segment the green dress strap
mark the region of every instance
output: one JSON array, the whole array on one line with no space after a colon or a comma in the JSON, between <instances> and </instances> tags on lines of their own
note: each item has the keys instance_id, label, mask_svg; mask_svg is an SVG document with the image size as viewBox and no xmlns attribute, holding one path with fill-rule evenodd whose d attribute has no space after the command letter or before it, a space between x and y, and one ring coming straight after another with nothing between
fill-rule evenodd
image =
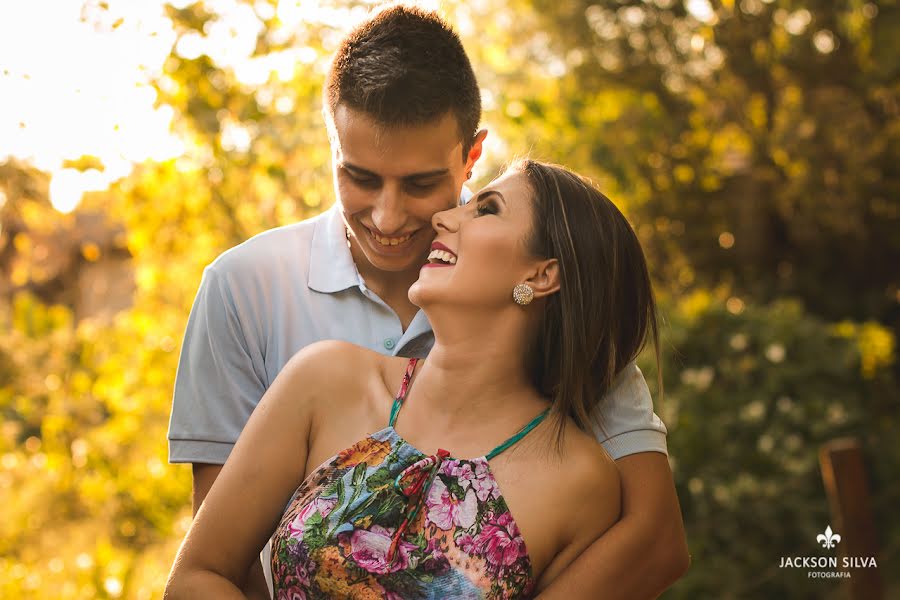
<instances>
[{"instance_id":1,"label":"green dress strap","mask_svg":"<svg viewBox=\"0 0 900 600\"><path fill-rule=\"evenodd\" d=\"M418 358L413 357L409 361L398 393L393 402L389 419L389 426L393 427L402 404L405 399L408 392L411 379L418 361Z\"/></svg>"},{"instance_id":2,"label":"green dress strap","mask_svg":"<svg viewBox=\"0 0 900 600\"><path fill-rule=\"evenodd\" d=\"M487 454L485 458L489 461L515 444L523 438L543 421L550 412L550 408L548 407L533 419L515 434Z\"/></svg>"}]
</instances>

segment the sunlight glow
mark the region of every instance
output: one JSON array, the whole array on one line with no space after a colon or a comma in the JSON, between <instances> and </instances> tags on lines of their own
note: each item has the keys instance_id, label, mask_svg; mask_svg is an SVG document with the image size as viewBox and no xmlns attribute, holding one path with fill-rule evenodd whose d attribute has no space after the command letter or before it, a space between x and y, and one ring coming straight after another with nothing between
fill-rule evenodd
<instances>
[{"instance_id":1,"label":"sunlight glow","mask_svg":"<svg viewBox=\"0 0 900 600\"><path fill-rule=\"evenodd\" d=\"M32 162L35 166L51 173L53 201L61 210L72 210L84 191L106 186L131 172L132 164L149 158L160 159L180 154L183 145L168 132L172 111L153 107L157 94L147 81L159 70L176 36L159 2L110 1L108 12L99 12L89 1L82 12L81 2L36 1L0 4L0 96L3 106L0 116L0 161L12 156ZM87 155L98 157L105 167L104 172L83 173L63 168L63 161Z\"/></svg>"},{"instance_id":2,"label":"sunlight glow","mask_svg":"<svg viewBox=\"0 0 900 600\"><path fill-rule=\"evenodd\" d=\"M266 85L273 80L285 83L295 78L297 69L319 64L319 52L307 46L291 47L260 56L252 56L265 19L276 16L280 25L268 34L274 39L283 31L288 36L312 22L333 27L337 38L371 13L372 6L337 7L324 0L281 0L274 8L262 0L252 5L236 0L205 0L206 7L217 16L198 34L178 35L165 13L165 3L183 9L190 0L105 0L70 1L36 0L0 5L0 162L13 157L30 163L51 175L51 203L63 213L75 210L84 192L105 189L112 183L130 174L136 163L177 159L177 166L196 163L196 157L187 157L185 143L172 133L173 109L156 105L157 93L150 81L171 93L177 85L163 74L163 64L175 44L175 52L188 60L206 54L220 67L231 70L239 82L255 90L265 104L284 114L294 109L294 100L283 95L275 97ZM232 150L247 151L252 132L240 123L223 123L222 143ZM83 156L96 157L104 168L82 172L64 165ZM439 0L419 2L426 8L439 9ZM501 143L497 135L491 135L488 144Z\"/></svg>"},{"instance_id":3,"label":"sunlight glow","mask_svg":"<svg viewBox=\"0 0 900 600\"><path fill-rule=\"evenodd\" d=\"M107 188L109 182L99 170L89 169L83 172L70 168L65 168L52 173L49 190L51 203L57 210L63 213L69 213L77 207L81 200L84 193L90 191L100 191Z\"/></svg>"},{"instance_id":4,"label":"sunlight glow","mask_svg":"<svg viewBox=\"0 0 900 600\"><path fill-rule=\"evenodd\" d=\"M712 23L716 21L716 14L709 0L686 0L685 7L688 12L699 21L705 23Z\"/></svg>"}]
</instances>

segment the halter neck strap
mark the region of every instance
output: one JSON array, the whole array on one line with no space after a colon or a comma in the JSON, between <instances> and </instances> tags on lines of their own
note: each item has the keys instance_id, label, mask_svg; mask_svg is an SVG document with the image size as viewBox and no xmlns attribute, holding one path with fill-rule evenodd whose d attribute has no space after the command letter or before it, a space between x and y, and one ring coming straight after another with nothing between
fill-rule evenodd
<instances>
[{"instance_id":1,"label":"halter neck strap","mask_svg":"<svg viewBox=\"0 0 900 600\"><path fill-rule=\"evenodd\" d=\"M419 358L413 357L409 361L398 393L393 402L390 414L389 422L389 426L393 427L402 404L408 393L410 382Z\"/></svg>"},{"instance_id":2,"label":"halter neck strap","mask_svg":"<svg viewBox=\"0 0 900 600\"><path fill-rule=\"evenodd\" d=\"M499 445L486 455L486 460L491 460L515 444L523 438L543 421L549 413L550 409L549 407L539 414L515 434Z\"/></svg>"},{"instance_id":3,"label":"halter neck strap","mask_svg":"<svg viewBox=\"0 0 900 600\"><path fill-rule=\"evenodd\" d=\"M517 443L541 423L551 411L549 407L539 414L512 436L489 452L485 457L488 461L494 458ZM394 426L401 407L408 393L412 377L419 359L414 357L410 359L403 377L399 391L393 402L390 413L389 422L390 427Z\"/></svg>"}]
</instances>

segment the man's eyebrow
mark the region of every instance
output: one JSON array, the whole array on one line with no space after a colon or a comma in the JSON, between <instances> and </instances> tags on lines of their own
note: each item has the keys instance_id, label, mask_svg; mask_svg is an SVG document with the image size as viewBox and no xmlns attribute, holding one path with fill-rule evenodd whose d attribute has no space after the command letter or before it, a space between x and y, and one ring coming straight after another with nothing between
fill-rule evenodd
<instances>
[{"instance_id":1,"label":"man's eyebrow","mask_svg":"<svg viewBox=\"0 0 900 600\"><path fill-rule=\"evenodd\" d=\"M476 203L492 195L498 196L505 206L506 201L503 195L499 191L490 189L488 190L484 190L478 193L472 200Z\"/></svg>"},{"instance_id":2,"label":"man's eyebrow","mask_svg":"<svg viewBox=\"0 0 900 600\"><path fill-rule=\"evenodd\" d=\"M442 176L450 172L448 168L444 168L442 169L435 169L435 170L416 173L404 176L404 179L423 179L435 177Z\"/></svg>"},{"instance_id":3,"label":"man's eyebrow","mask_svg":"<svg viewBox=\"0 0 900 600\"><path fill-rule=\"evenodd\" d=\"M442 176L447 174L450 170L447 168L433 170L409 174L404 176L403 179L424 179ZM377 174L354 164L345 161L340 163L343 168L350 170L369 177L378 178L381 177Z\"/></svg>"},{"instance_id":4,"label":"man's eyebrow","mask_svg":"<svg viewBox=\"0 0 900 600\"><path fill-rule=\"evenodd\" d=\"M367 170L361 167L345 161L340 162L341 167L348 170L356 172L361 175L375 178L380 177L375 173Z\"/></svg>"}]
</instances>

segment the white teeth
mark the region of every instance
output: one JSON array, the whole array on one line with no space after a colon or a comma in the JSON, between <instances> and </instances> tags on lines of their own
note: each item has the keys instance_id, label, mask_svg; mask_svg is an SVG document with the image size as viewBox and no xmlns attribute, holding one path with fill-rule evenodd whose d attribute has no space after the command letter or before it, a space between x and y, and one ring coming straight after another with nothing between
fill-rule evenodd
<instances>
[{"instance_id":1,"label":"white teeth","mask_svg":"<svg viewBox=\"0 0 900 600\"><path fill-rule=\"evenodd\" d=\"M434 250L432 250L428 256L428 261L435 260L439 260L446 263L452 264L456 264L458 258L449 252L437 249Z\"/></svg>"},{"instance_id":2,"label":"white teeth","mask_svg":"<svg viewBox=\"0 0 900 600\"><path fill-rule=\"evenodd\" d=\"M373 238L380 244L384 246L395 246L405 242L411 238L412 234L408 234L404 236L398 238L394 238L382 237L372 232Z\"/></svg>"}]
</instances>

